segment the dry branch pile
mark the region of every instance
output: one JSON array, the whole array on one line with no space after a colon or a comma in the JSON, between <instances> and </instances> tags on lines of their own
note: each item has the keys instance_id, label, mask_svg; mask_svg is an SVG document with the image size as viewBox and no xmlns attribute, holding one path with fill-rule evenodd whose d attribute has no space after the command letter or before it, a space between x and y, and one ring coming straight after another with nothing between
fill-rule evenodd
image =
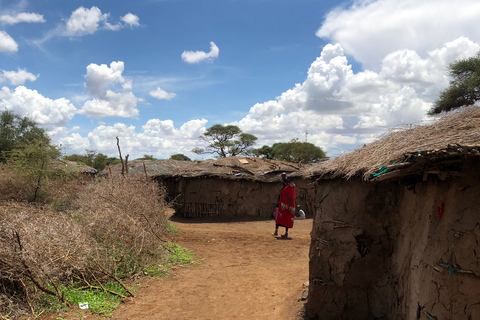
<instances>
[{"instance_id":1,"label":"dry branch pile","mask_svg":"<svg viewBox=\"0 0 480 320\"><path fill-rule=\"evenodd\" d=\"M60 289L62 284L75 282L79 287L103 289L102 283L116 281L123 286L123 279L141 272L143 267L159 263L166 254L164 237L167 231L167 221L164 214L164 190L151 180L130 178L110 173L108 178L95 180L70 180L72 194L68 194L67 190L59 190L56 203L63 201L69 202L68 210L60 212L51 210L50 206L54 202L33 205L22 202L8 201L0 202L0 314L15 318L23 313L33 313L36 308L34 301L41 293L53 295L63 301L63 295ZM8 174L0 174L0 183L5 176L9 179ZM132 295L128 288L124 286L127 292ZM63 195L69 199L62 199Z\"/></svg>"},{"instance_id":2,"label":"dry branch pile","mask_svg":"<svg viewBox=\"0 0 480 320\"><path fill-rule=\"evenodd\" d=\"M102 265L108 265L115 273L122 272L127 273L138 272L138 261L142 265L153 263L163 251L161 243L165 242L163 235L167 229L167 221L164 215L165 208L164 197L165 191L152 181L133 177L126 177L113 173L108 178L86 186L85 191L80 194L77 201L79 216L84 225L88 226L87 232L95 239L101 239L102 248L107 252L97 251L95 260L103 261ZM113 257L117 260L103 260L105 256ZM126 270L118 270L122 268Z\"/></svg>"}]
</instances>

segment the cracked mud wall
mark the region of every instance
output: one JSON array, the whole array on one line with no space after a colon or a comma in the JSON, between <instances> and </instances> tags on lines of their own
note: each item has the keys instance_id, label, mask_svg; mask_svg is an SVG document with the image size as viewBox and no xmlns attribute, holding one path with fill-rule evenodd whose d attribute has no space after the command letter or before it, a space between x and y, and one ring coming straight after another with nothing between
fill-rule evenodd
<instances>
[{"instance_id":1,"label":"cracked mud wall","mask_svg":"<svg viewBox=\"0 0 480 320\"><path fill-rule=\"evenodd\" d=\"M321 181L317 187L317 193L315 198L316 212L313 225L310 252L309 278L310 282L307 310L309 317L320 319L381 319L389 313L389 302L395 300L394 283L391 274L390 258L393 250L391 220L395 218L394 211L398 200L396 189L390 186L378 186L367 184L359 179L350 181L340 180Z\"/></svg>"},{"instance_id":2,"label":"cracked mud wall","mask_svg":"<svg viewBox=\"0 0 480 320\"><path fill-rule=\"evenodd\" d=\"M408 319L427 319L431 318L446 319L480 319L480 203L479 162L472 159L464 165L463 175L445 180L430 179L426 182L418 183L409 190L405 188L399 207L400 227L392 262L392 268L398 278L395 288L398 293L399 308L394 311ZM436 209L444 205L443 215Z\"/></svg>"},{"instance_id":3,"label":"cracked mud wall","mask_svg":"<svg viewBox=\"0 0 480 320\"><path fill-rule=\"evenodd\" d=\"M359 179L319 181L314 202L316 206L310 251L310 276L309 299L307 307L308 316L313 319L480 319L480 185L478 179L480 173L478 160L470 159L465 165L460 176L450 177L443 181L430 174L426 182L420 178L414 181L390 182L372 184ZM442 219L437 214L437 210L444 203Z\"/></svg>"}]
</instances>

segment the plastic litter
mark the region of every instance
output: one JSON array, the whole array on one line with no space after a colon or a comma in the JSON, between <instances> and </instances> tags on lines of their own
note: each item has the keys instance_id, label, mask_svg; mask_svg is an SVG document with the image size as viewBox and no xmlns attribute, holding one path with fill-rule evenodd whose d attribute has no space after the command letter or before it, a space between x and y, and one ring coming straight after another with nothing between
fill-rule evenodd
<instances>
[{"instance_id":1,"label":"plastic litter","mask_svg":"<svg viewBox=\"0 0 480 320\"><path fill-rule=\"evenodd\" d=\"M88 302L84 302L86 303L79 303L79 308L82 309L89 309L88 304Z\"/></svg>"}]
</instances>

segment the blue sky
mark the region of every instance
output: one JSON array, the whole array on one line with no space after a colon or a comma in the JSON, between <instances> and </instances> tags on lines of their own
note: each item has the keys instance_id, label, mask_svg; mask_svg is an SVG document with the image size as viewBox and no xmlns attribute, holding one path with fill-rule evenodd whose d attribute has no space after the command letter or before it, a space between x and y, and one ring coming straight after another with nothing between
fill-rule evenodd
<instances>
[{"instance_id":1,"label":"blue sky","mask_svg":"<svg viewBox=\"0 0 480 320\"><path fill-rule=\"evenodd\" d=\"M238 125L242 130L258 137L257 147L294 139L307 140L322 148L332 157L355 149L372 141L390 128L433 121L425 114L449 80L445 73L450 62L477 54L480 49L480 3L476 0L386 0L330 1L308 0L152 0L124 1L0 0L0 107L31 118L48 131L54 143L61 145L64 152L82 154L88 149L117 157L116 136L120 138L123 154L130 154L130 160L148 154L160 159L176 153L182 153L194 159L206 158L190 153L191 148L206 146L198 137L209 127L217 123Z\"/></svg>"}]
</instances>

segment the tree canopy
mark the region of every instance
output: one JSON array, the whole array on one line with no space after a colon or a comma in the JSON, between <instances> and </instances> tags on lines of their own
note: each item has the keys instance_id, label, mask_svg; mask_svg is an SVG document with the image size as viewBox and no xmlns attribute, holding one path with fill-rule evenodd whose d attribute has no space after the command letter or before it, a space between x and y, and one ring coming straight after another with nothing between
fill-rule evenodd
<instances>
[{"instance_id":1,"label":"tree canopy","mask_svg":"<svg viewBox=\"0 0 480 320\"><path fill-rule=\"evenodd\" d=\"M145 160L149 161L158 160L152 156L154 155L150 155L144 154L144 156L140 158L134 160Z\"/></svg>"},{"instance_id":2,"label":"tree canopy","mask_svg":"<svg viewBox=\"0 0 480 320\"><path fill-rule=\"evenodd\" d=\"M328 158L322 149L318 147L311 143L305 142L301 142L295 139L294 139L289 142L285 143L276 143L271 147L266 145L259 149L252 150L256 156L263 157L270 159L280 160L293 162L312 163L318 162L324 160Z\"/></svg>"},{"instance_id":3,"label":"tree canopy","mask_svg":"<svg viewBox=\"0 0 480 320\"><path fill-rule=\"evenodd\" d=\"M79 162L91 167L95 168L96 170L101 171L105 169L106 165L111 163L115 158L111 158L101 153L97 153L95 150L85 150L85 155L71 154L73 155L67 155L62 158L65 160Z\"/></svg>"},{"instance_id":4,"label":"tree canopy","mask_svg":"<svg viewBox=\"0 0 480 320\"><path fill-rule=\"evenodd\" d=\"M247 155L251 152L251 148L255 143L257 137L251 134L246 133L242 133L241 129L237 126L231 125L225 125L216 124L206 130L206 132L201 136L199 138L210 144L205 149L199 148L195 148L191 151L198 154L216 154L220 157L236 156L241 155Z\"/></svg>"},{"instance_id":5,"label":"tree canopy","mask_svg":"<svg viewBox=\"0 0 480 320\"><path fill-rule=\"evenodd\" d=\"M185 161L193 161L190 158L183 154L175 154L170 157L170 160Z\"/></svg>"},{"instance_id":6,"label":"tree canopy","mask_svg":"<svg viewBox=\"0 0 480 320\"><path fill-rule=\"evenodd\" d=\"M5 161L4 153L11 151L19 147L23 144L34 141L46 145L50 145L50 139L44 129L37 127L36 123L25 116L23 118L16 114L5 109L0 115L0 160Z\"/></svg>"},{"instance_id":7,"label":"tree canopy","mask_svg":"<svg viewBox=\"0 0 480 320\"><path fill-rule=\"evenodd\" d=\"M449 111L464 106L473 105L475 102L480 100L480 52L478 52L476 56L456 61L449 65L448 73L451 78L450 84L448 88L441 92L438 100L436 100L435 104L429 112L429 114L436 114Z\"/></svg>"}]
</instances>

